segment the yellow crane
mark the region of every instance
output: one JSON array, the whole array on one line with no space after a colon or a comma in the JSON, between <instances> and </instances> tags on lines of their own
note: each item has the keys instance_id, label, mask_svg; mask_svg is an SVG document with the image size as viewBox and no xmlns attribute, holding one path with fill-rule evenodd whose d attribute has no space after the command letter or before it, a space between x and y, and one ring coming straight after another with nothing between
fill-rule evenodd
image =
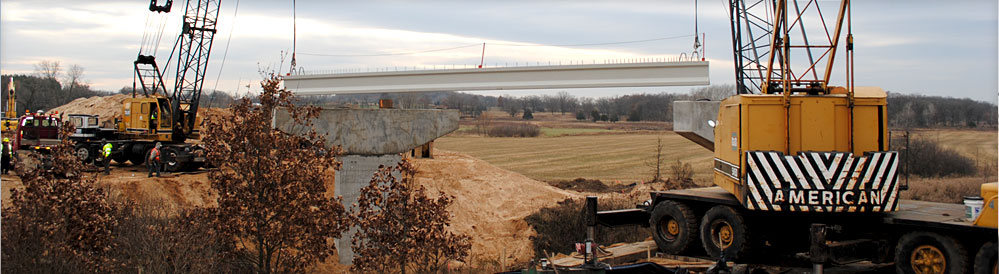
<instances>
[{"instance_id":1,"label":"yellow crane","mask_svg":"<svg viewBox=\"0 0 999 274\"><path fill-rule=\"evenodd\" d=\"M5 133L12 132L17 128L18 117L16 109L16 103L14 78L10 77L8 84L7 91L7 95L6 110L2 119L2 129Z\"/></svg>"},{"instance_id":2,"label":"yellow crane","mask_svg":"<svg viewBox=\"0 0 999 274\"><path fill-rule=\"evenodd\" d=\"M905 189L900 179L900 153L890 150L887 123L887 94L880 88L855 86L850 0L837 1L833 9L816 0L729 0L737 94L721 101L674 102L674 131L714 152L714 187L652 192L649 201L639 209L598 213L600 222L611 226L635 224L651 226L658 249L671 254L687 254L700 248L711 257L747 262L761 255L808 253L816 273L821 273L823 265L856 261L893 262L899 273L996 273L996 183L982 184L978 206L902 200L898 191ZM829 85L835 72L842 73L843 86ZM846 64L834 72L839 49ZM835 17L822 16L822 11L836 11Z\"/></svg>"}]
</instances>

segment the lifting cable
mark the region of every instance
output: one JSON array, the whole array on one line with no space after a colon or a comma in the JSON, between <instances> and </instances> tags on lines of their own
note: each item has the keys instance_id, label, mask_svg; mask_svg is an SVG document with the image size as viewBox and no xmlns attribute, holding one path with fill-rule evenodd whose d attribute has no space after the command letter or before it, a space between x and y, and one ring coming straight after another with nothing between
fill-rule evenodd
<instances>
[{"instance_id":1,"label":"lifting cable","mask_svg":"<svg viewBox=\"0 0 999 274\"><path fill-rule=\"evenodd\" d=\"M234 10L233 17L231 21L233 25L230 30L228 37L226 41L226 45L220 65L219 70L215 84L213 88L213 92L210 98L209 103L209 107L210 107L217 91L217 89L223 69L227 55L232 35L234 28L236 24L236 18L238 11L239 4L240 0L237 0ZM237 88L238 91L238 85Z\"/></svg>"},{"instance_id":2,"label":"lifting cable","mask_svg":"<svg viewBox=\"0 0 999 274\"><path fill-rule=\"evenodd\" d=\"M296 59L297 33L297 13L296 0L293 0L293 45L291 57L289 76L291 73L295 73L296 63Z\"/></svg>"},{"instance_id":3,"label":"lifting cable","mask_svg":"<svg viewBox=\"0 0 999 274\"><path fill-rule=\"evenodd\" d=\"M698 5L697 0L694 0L694 25L695 29L694 34L694 38L693 51L691 56L698 55L698 57L703 58L703 54L698 54L698 50L701 46L701 42L699 39L700 32L698 26Z\"/></svg>"}]
</instances>

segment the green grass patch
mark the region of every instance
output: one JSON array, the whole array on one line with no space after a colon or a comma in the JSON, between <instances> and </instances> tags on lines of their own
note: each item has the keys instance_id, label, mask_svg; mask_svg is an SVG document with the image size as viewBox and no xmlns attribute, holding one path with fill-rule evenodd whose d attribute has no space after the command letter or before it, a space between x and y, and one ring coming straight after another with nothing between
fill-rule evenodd
<instances>
[{"instance_id":1,"label":"green grass patch","mask_svg":"<svg viewBox=\"0 0 999 274\"><path fill-rule=\"evenodd\" d=\"M554 128L542 127L541 130L541 135L545 137L569 136L576 135L597 134L606 133L611 133L618 132L615 130L602 129L594 128Z\"/></svg>"}]
</instances>

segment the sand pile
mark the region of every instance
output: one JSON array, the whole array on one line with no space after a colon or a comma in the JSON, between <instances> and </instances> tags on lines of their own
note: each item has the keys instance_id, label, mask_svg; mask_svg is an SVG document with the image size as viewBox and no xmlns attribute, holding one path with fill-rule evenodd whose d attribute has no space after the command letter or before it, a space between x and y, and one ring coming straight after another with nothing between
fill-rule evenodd
<instances>
[{"instance_id":1,"label":"sand pile","mask_svg":"<svg viewBox=\"0 0 999 274\"><path fill-rule=\"evenodd\" d=\"M208 206L212 207L216 205L216 199L210 188L206 172L195 174L180 174L168 175L158 178L147 178L147 171L145 166L117 166L113 164L111 175L100 175L97 182L99 186L105 187L115 196L138 202L148 202L163 206L163 208L172 209L187 208L195 206ZM9 205L10 189L22 187L19 177L11 175L2 175L2 198L4 206Z\"/></svg>"},{"instance_id":2,"label":"sand pile","mask_svg":"<svg viewBox=\"0 0 999 274\"><path fill-rule=\"evenodd\" d=\"M130 98L131 95L118 94L109 96L96 96L85 98L78 98L66 104L49 110L48 114L56 111L67 114L80 114L99 115L102 120L111 120L115 116L121 114L122 108L122 103L126 98Z\"/></svg>"},{"instance_id":3,"label":"sand pile","mask_svg":"<svg viewBox=\"0 0 999 274\"><path fill-rule=\"evenodd\" d=\"M475 260L505 261L507 265L517 262L523 262L533 258L533 252L530 237L536 233L524 220L525 217L544 207L551 206L569 197L582 197L582 195L550 186L546 183L534 180L520 174L491 165L486 162L461 153L439 150L435 150L434 159L415 159L414 164L418 167L417 181L434 193L438 190L444 190L447 194L455 196L454 202L449 209L453 216L452 227L456 232L465 233L472 237L473 244L471 252Z\"/></svg>"},{"instance_id":4,"label":"sand pile","mask_svg":"<svg viewBox=\"0 0 999 274\"><path fill-rule=\"evenodd\" d=\"M99 115L102 122L102 127L111 127L110 123L105 125L103 121L114 121L114 117L120 117L122 113L123 103L124 99L131 98L131 95L119 94L108 96L96 96L85 98L78 98L64 105L49 110L48 113L52 113L57 112L63 114L78 114ZM199 108L199 114L196 122L200 123L209 114L222 116L231 115L228 109L218 108Z\"/></svg>"}]
</instances>

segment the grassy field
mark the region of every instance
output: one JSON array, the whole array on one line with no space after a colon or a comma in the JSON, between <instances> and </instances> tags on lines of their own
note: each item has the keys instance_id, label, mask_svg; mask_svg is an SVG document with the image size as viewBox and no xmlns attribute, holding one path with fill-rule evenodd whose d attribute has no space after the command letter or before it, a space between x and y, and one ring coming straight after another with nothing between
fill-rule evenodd
<instances>
[{"instance_id":1,"label":"grassy field","mask_svg":"<svg viewBox=\"0 0 999 274\"><path fill-rule=\"evenodd\" d=\"M920 130L912 131L913 138L922 138L936 142L945 148L954 150L968 157L974 161L980 166L986 166L994 170L999 160L999 142L997 142L999 135L996 130L965 130L943 129L935 130ZM901 132L893 132L893 135L904 134Z\"/></svg>"},{"instance_id":2,"label":"grassy field","mask_svg":"<svg viewBox=\"0 0 999 274\"><path fill-rule=\"evenodd\" d=\"M654 156L657 138L662 137L666 159L669 163L678 159L693 165L695 182L701 185L710 185L712 153L669 131L652 131L629 128L629 122L607 123L590 123L553 119L539 123L542 127L542 137L530 138L495 138L464 134L450 135L436 140L436 148L466 153L506 169L511 170L541 181L568 180L578 178L597 179L611 184L615 182L627 183L650 180L653 174L652 168L648 166ZM996 130L962 130L940 129L914 131L912 135L940 142L943 147L955 150L975 161L981 175L973 176L982 180L996 177L997 153L999 146ZM914 185L923 185L929 179L925 179ZM651 124L642 127L652 127L657 125Z\"/></svg>"},{"instance_id":3,"label":"grassy field","mask_svg":"<svg viewBox=\"0 0 999 274\"><path fill-rule=\"evenodd\" d=\"M629 133L526 138L497 138L473 136L449 136L438 139L435 143L436 148L466 153L508 170L520 173L538 180L568 180L579 178L597 179L609 183L616 181L624 183L650 180L654 174L648 165L654 157L657 140L661 135L664 145L664 155L668 161L680 160L691 164L695 170L695 180L708 182L712 153L671 132L656 133L652 132L627 132ZM558 132L563 129L554 129Z\"/></svg>"}]
</instances>

